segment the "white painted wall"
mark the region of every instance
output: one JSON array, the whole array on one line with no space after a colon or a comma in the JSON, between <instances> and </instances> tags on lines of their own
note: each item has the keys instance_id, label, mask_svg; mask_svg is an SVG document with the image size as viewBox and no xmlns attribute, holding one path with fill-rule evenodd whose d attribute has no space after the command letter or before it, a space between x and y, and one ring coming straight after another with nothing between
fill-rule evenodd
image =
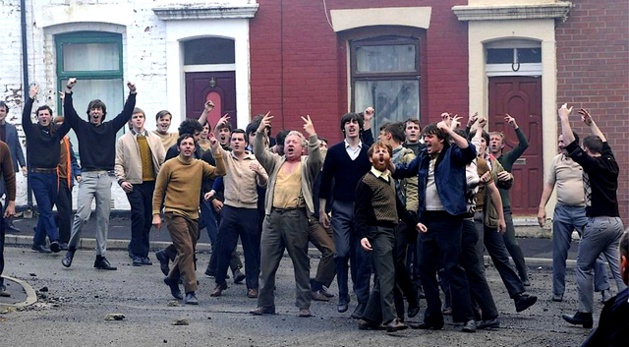
<instances>
[{"instance_id":1,"label":"white painted wall","mask_svg":"<svg viewBox=\"0 0 629 347\"><path fill-rule=\"evenodd\" d=\"M136 82L138 90L137 105L147 113L147 129L155 129L154 115L163 108L173 112L173 128L183 119L182 115L185 108L183 69L179 41L185 39L212 36L228 37L236 40L236 75L238 122L239 127L246 125L250 116L249 77L249 28L247 19L219 19L188 21L161 21L155 14L152 9L158 6L183 6L180 2L145 0L34 0L26 2L28 53L28 68L30 82L37 82L40 86L40 96L35 107L45 103L57 111L56 56L54 42L54 34L85 30L104 31L121 33L123 38L124 80ZM21 44L19 0L5 0L0 8L0 48L0 98L9 102L11 108L8 121L19 126L23 100ZM113 188L114 209L128 209L129 205L123 192L115 182ZM26 205L26 186L25 177L18 177L18 195L16 203L19 207ZM220 6L256 4L256 0L221 0ZM198 5L208 6L207 2L197 1Z\"/></svg>"}]
</instances>

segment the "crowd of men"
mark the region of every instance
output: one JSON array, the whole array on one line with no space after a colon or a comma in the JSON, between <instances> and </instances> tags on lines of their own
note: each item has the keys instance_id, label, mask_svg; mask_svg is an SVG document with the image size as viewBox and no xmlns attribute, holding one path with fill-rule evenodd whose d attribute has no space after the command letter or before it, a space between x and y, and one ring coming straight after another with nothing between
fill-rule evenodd
<instances>
[{"instance_id":1,"label":"crowd of men","mask_svg":"<svg viewBox=\"0 0 629 347\"><path fill-rule=\"evenodd\" d=\"M318 136L310 116L302 117L303 129L281 131L275 140L270 137L273 115L258 115L245 129L233 129L226 114L213 127L206 121L215 104L208 100L199 118L183 120L176 132L169 132L172 116L167 110L156 113L156 131L145 129L146 113L136 106L136 86L128 82L129 95L120 114L106 122L107 106L99 99L89 102L86 121L79 116L73 105L73 88L78 80L69 79L62 97L64 117L53 118L53 109L45 105L36 109L37 123L31 123L31 112L39 90L32 84L22 113L28 168L12 125L5 122L8 106L0 102L0 154L2 193L6 194L5 220L15 214L15 166L28 176L40 212L31 249L44 253L66 251L61 264L71 268L84 225L89 219L94 200L97 224L95 269L116 270L106 257L112 180L121 186L131 206L131 235L128 250L132 266L150 265L150 230L165 223L173 244L155 253L171 295L189 305L198 305L195 247L204 227L212 243L212 253L205 274L216 279L212 297L224 295L230 268L235 283L246 282L246 297L258 300L253 315L275 314L275 274L286 250L294 267L298 317L311 317L311 301L331 301L330 287L335 277L338 287L337 311L348 312L350 302L349 277L357 301L351 317L359 320L359 329L384 329L390 332L408 328L404 318L418 315L421 297L427 300L423 321L410 328L440 330L447 314L467 332L500 327L499 315L485 276L484 251L488 252L518 313L536 304L537 297L525 293L530 281L522 252L516 241L509 196L513 183L512 166L529 145L515 118L507 114L504 122L513 128L519 143L507 152L503 132L486 132L487 119L474 114L463 128L460 116L443 113L440 121L421 128L418 119L381 125L376 141L371 130L375 109L343 115L339 124L344 140L328 148L328 142ZM562 130L558 140L560 153L554 159L544 184L538 217L541 226L546 218L546 205L555 186L558 200L553 218L553 301L562 301L565 289L566 259L573 229L582 234L577 261L578 309L575 315L563 315L564 320L590 329L593 325L593 291L601 291L604 301L612 301L603 256L607 261L619 292L626 297L627 269L625 249L619 266L619 246L623 229L616 196L619 168L606 139L586 109L578 111L593 133L580 142L570 125L571 108L564 104L558 112ZM310 278L309 242L316 246L322 254L315 276ZM72 129L79 140L80 167L66 134ZM76 212L72 218L71 190L75 180L79 183ZM244 252L244 268L236 250L239 238ZM129 130L117 140L115 134L127 124ZM2 243L5 230L13 226L0 223Z\"/></svg>"}]
</instances>

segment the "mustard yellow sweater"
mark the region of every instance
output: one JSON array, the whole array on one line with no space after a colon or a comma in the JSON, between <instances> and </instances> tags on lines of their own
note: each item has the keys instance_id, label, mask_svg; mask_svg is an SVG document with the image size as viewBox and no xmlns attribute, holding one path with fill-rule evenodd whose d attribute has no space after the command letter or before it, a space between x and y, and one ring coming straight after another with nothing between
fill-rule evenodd
<instances>
[{"instance_id":1,"label":"mustard yellow sweater","mask_svg":"<svg viewBox=\"0 0 629 347\"><path fill-rule=\"evenodd\" d=\"M153 196L153 204L152 211L153 215L161 213L160 212L163 201L164 212L169 212L187 217L191 219L199 219L199 206L202 183L203 179L209 179L225 175L225 167L222 154L218 153L213 153L216 163L216 167L210 165L202 160L194 159L185 160L181 154L177 157L166 161L161 168L158 175Z\"/></svg>"}]
</instances>

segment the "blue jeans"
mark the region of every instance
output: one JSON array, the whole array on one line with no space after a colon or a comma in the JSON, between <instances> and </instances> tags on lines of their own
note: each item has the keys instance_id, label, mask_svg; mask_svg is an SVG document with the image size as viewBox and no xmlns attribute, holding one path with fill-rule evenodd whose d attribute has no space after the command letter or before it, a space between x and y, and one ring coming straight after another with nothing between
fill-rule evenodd
<instances>
[{"instance_id":1,"label":"blue jeans","mask_svg":"<svg viewBox=\"0 0 629 347\"><path fill-rule=\"evenodd\" d=\"M110 212L111 188L112 180L107 171L101 170L98 171L84 171L82 174L82 179L79 185L77 208L74 218L69 246L70 249L75 250L80 239L82 228L90 218L92 201L96 199L96 254L105 257Z\"/></svg>"},{"instance_id":2,"label":"blue jeans","mask_svg":"<svg viewBox=\"0 0 629 347\"><path fill-rule=\"evenodd\" d=\"M583 232L577 255L577 284L579 295L579 312L593 313L593 269L596 261L600 254L604 254L607 259L613 276L617 284L618 291L624 290L626 286L623 282L619 270L619 242L624 229L622 221L619 217L606 217L602 216L589 218Z\"/></svg>"},{"instance_id":3,"label":"blue jeans","mask_svg":"<svg viewBox=\"0 0 629 347\"><path fill-rule=\"evenodd\" d=\"M59 236L52 211L52 207L56 199L58 191L58 178L56 173L40 173L31 171L29 174L30 184L37 204L39 215L38 221L35 229L35 233L33 242L34 246L45 245L46 234L51 242L58 242Z\"/></svg>"},{"instance_id":4,"label":"blue jeans","mask_svg":"<svg viewBox=\"0 0 629 347\"><path fill-rule=\"evenodd\" d=\"M224 205L222 212L221 221L219 228L217 246L218 253L217 260L217 269L215 275L215 281L218 286L225 282L228 268L235 248L236 248L239 235L241 239L245 261L245 271L247 288L252 289L258 289L258 278L260 271L260 234L258 228L258 213L257 208L251 209L233 207Z\"/></svg>"},{"instance_id":5,"label":"blue jeans","mask_svg":"<svg viewBox=\"0 0 629 347\"><path fill-rule=\"evenodd\" d=\"M566 262L568 251L571 245L571 238L572 232L576 229L579 234L582 234L583 229L587 222L586 212L584 206L571 206L557 203L554 210L553 221L553 295L563 295L565 290ZM602 291L610 288L606 268L602 256L599 256L594 266L594 279L595 291Z\"/></svg>"}]
</instances>

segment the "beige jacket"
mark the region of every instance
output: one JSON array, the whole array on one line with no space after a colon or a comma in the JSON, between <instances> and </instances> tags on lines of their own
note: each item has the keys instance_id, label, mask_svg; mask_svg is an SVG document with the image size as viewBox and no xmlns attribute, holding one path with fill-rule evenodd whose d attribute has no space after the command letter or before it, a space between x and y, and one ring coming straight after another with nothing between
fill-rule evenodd
<instances>
[{"instance_id":1,"label":"beige jacket","mask_svg":"<svg viewBox=\"0 0 629 347\"><path fill-rule=\"evenodd\" d=\"M118 183L128 182L132 184L142 184L142 171L141 158L138 144L134 132L130 131L118 139L116 145L116 154L114 170ZM157 176L165 158L165 151L160 138L151 132L145 131L151 154L155 178Z\"/></svg>"}]
</instances>

